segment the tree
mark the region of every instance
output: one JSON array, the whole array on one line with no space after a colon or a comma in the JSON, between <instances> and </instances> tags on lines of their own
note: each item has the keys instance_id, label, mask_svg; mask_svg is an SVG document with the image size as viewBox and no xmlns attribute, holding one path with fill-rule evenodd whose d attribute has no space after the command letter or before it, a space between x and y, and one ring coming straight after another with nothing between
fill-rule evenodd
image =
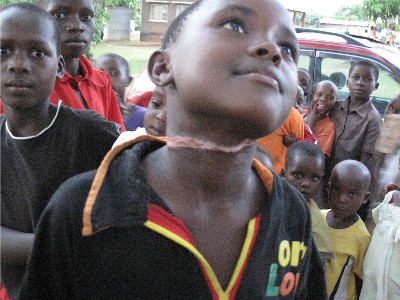
<instances>
[{"instance_id":1,"label":"tree","mask_svg":"<svg viewBox=\"0 0 400 300\"><path fill-rule=\"evenodd\" d=\"M338 20L344 20L359 21L363 21L367 18L364 11L362 6L360 5L353 5L351 6L341 6L341 7L335 14L335 19Z\"/></svg>"},{"instance_id":2,"label":"tree","mask_svg":"<svg viewBox=\"0 0 400 300\"><path fill-rule=\"evenodd\" d=\"M363 8L367 16L374 20L380 18L385 26L386 27L391 24L399 23L400 19L400 0L364 0L364 4ZM396 23L396 18L398 19Z\"/></svg>"},{"instance_id":3,"label":"tree","mask_svg":"<svg viewBox=\"0 0 400 300\"><path fill-rule=\"evenodd\" d=\"M318 28L320 25L320 20L322 17L322 16L315 13L308 13L306 14L305 25L307 27Z\"/></svg>"}]
</instances>

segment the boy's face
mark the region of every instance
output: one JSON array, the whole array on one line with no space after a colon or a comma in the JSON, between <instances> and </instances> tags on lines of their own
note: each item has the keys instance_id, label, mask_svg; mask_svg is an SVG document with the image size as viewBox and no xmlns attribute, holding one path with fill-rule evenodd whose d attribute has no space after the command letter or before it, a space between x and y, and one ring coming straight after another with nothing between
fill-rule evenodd
<instances>
[{"instance_id":1,"label":"boy's face","mask_svg":"<svg viewBox=\"0 0 400 300\"><path fill-rule=\"evenodd\" d=\"M306 71L302 70L298 70L298 85L302 88L304 93L306 93L307 90L310 83L310 79L309 75Z\"/></svg>"},{"instance_id":2,"label":"boy's face","mask_svg":"<svg viewBox=\"0 0 400 300\"><path fill-rule=\"evenodd\" d=\"M297 85L297 76L298 44L293 25L285 9L277 1L257 0L246 1L238 0L206 0L187 19L177 40L166 52L171 58L169 60L174 82L185 112L191 112L194 117L203 117L207 114L206 120L216 119L224 120L226 129L241 127L242 138L256 139L273 131L281 125L288 115L296 97Z\"/></svg>"},{"instance_id":3,"label":"boy's face","mask_svg":"<svg viewBox=\"0 0 400 300\"><path fill-rule=\"evenodd\" d=\"M146 112L144 116L144 126L147 133L156 136L165 136L166 134L166 103L164 94L161 88L157 86L154 91Z\"/></svg>"},{"instance_id":4,"label":"boy's face","mask_svg":"<svg viewBox=\"0 0 400 300\"><path fill-rule=\"evenodd\" d=\"M391 100L386 108L385 112L385 116L387 114L400 114L400 96L399 96L397 97L396 97Z\"/></svg>"},{"instance_id":5,"label":"boy's face","mask_svg":"<svg viewBox=\"0 0 400 300\"><path fill-rule=\"evenodd\" d=\"M336 96L334 91L330 85L326 84L317 84L317 85L313 94L312 100L312 104L316 107L316 110L318 114L326 114L334 107L336 99Z\"/></svg>"},{"instance_id":6,"label":"boy's face","mask_svg":"<svg viewBox=\"0 0 400 300\"><path fill-rule=\"evenodd\" d=\"M371 94L378 86L375 76L371 68L367 66L359 65L360 66L355 66L348 78L347 82L347 86L349 89L350 94L352 98L363 100L367 102Z\"/></svg>"},{"instance_id":7,"label":"boy's face","mask_svg":"<svg viewBox=\"0 0 400 300\"><path fill-rule=\"evenodd\" d=\"M103 58L97 61L97 68L107 73L110 77L112 85L113 90L124 100L125 89L130 83L132 79L128 73L127 67L117 59L107 58Z\"/></svg>"},{"instance_id":8,"label":"boy's face","mask_svg":"<svg viewBox=\"0 0 400 300\"><path fill-rule=\"evenodd\" d=\"M298 86L296 98L295 104L294 106L297 111L301 114L302 114L304 102L304 93L301 87L299 86Z\"/></svg>"},{"instance_id":9,"label":"boy's face","mask_svg":"<svg viewBox=\"0 0 400 300\"><path fill-rule=\"evenodd\" d=\"M72 58L77 58L83 55L91 42L95 27L94 20L94 11L93 0L48 0L44 8L47 11L58 21L60 28L62 45L61 43L61 52L65 59Z\"/></svg>"},{"instance_id":10,"label":"boy's face","mask_svg":"<svg viewBox=\"0 0 400 300\"><path fill-rule=\"evenodd\" d=\"M292 159L290 165L286 165L282 173L283 178L301 192L306 199L313 198L321 187L324 173L324 161L320 158L310 159L306 156L296 153Z\"/></svg>"},{"instance_id":11,"label":"boy's face","mask_svg":"<svg viewBox=\"0 0 400 300\"><path fill-rule=\"evenodd\" d=\"M53 29L49 20L46 20L34 13L14 8L10 8L2 12L0 17L1 69L1 97L5 107L22 108L29 108L49 100L57 76L62 77L64 70L64 64L62 58L57 55Z\"/></svg>"},{"instance_id":12,"label":"boy's face","mask_svg":"<svg viewBox=\"0 0 400 300\"><path fill-rule=\"evenodd\" d=\"M333 213L336 218L344 218L349 217L357 213L358 210L365 199L368 189L368 184L365 183L365 178L359 173L349 171L344 167L338 169L334 168L331 175L328 192L328 201Z\"/></svg>"}]
</instances>

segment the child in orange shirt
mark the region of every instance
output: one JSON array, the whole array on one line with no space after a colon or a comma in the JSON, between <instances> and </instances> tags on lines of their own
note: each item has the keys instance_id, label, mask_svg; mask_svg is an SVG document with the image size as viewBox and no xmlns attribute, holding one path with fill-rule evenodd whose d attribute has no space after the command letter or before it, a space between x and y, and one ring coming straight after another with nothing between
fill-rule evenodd
<instances>
[{"instance_id":1,"label":"child in orange shirt","mask_svg":"<svg viewBox=\"0 0 400 300\"><path fill-rule=\"evenodd\" d=\"M317 140L317 144L322 150L327 158L330 158L333 142L334 142L336 127L335 123L330 119L329 114L332 109L333 108L338 97L338 90L335 84L329 80L325 80L316 84L312 96L311 108L306 116L304 120L309 126L315 135Z\"/></svg>"}]
</instances>

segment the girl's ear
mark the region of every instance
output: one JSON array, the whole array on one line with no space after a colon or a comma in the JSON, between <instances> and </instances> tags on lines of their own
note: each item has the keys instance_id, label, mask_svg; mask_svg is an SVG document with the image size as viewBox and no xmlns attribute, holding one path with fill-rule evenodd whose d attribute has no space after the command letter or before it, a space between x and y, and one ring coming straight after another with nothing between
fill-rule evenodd
<instances>
[{"instance_id":1,"label":"girl's ear","mask_svg":"<svg viewBox=\"0 0 400 300\"><path fill-rule=\"evenodd\" d=\"M163 87L173 82L173 77L171 67L169 61L169 56L167 51L157 50L151 56L149 60L148 67L148 74L150 78L155 85Z\"/></svg>"},{"instance_id":2,"label":"girl's ear","mask_svg":"<svg viewBox=\"0 0 400 300\"><path fill-rule=\"evenodd\" d=\"M57 75L55 76L59 79L62 79L65 73L65 63L64 59L62 55L60 55L59 58L57 71Z\"/></svg>"}]
</instances>

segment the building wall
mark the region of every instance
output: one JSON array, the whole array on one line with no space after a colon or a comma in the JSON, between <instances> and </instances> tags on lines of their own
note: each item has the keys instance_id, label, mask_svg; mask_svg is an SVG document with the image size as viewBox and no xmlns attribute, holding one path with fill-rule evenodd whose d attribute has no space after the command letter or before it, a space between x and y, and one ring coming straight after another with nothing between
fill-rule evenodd
<instances>
[{"instance_id":1,"label":"building wall","mask_svg":"<svg viewBox=\"0 0 400 300\"><path fill-rule=\"evenodd\" d=\"M142 20L140 36L140 41L148 41L161 42L162 39L167 29L171 23L176 17L177 7L188 6L196 0L190 0L176 1L170 0L166 1L160 0L142 0ZM150 17L152 4L157 5L168 5L167 16L167 20L152 21Z\"/></svg>"},{"instance_id":2,"label":"building wall","mask_svg":"<svg viewBox=\"0 0 400 300\"><path fill-rule=\"evenodd\" d=\"M351 34L358 35L362 35L360 36L366 35L366 29L368 32L369 26L368 22L358 21L337 20L333 20L323 19L321 20L320 21L320 28L334 31L342 33L348 32Z\"/></svg>"}]
</instances>

